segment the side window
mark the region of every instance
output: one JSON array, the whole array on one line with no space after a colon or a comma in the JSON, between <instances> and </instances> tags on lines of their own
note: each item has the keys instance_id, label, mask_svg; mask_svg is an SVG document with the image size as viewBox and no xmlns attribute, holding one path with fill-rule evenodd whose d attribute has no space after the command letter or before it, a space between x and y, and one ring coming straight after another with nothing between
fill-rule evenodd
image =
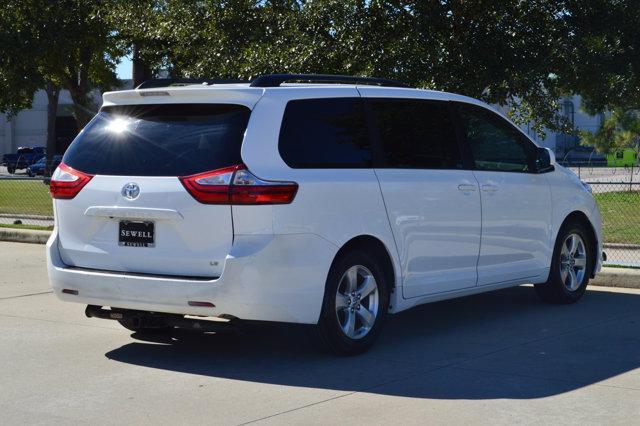
<instances>
[{"instance_id":1,"label":"side window","mask_svg":"<svg viewBox=\"0 0 640 426\"><path fill-rule=\"evenodd\" d=\"M373 156L364 117L362 102L360 98L326 98L322 99L309 99L289 101L285 109L279 139L279 152L286 164L293 168L362 168L371 167Z\"/></svg>"},{"instance_id":2,"label":"side window","mask_svg":"<svg viewBox=\"0 0 640 426\"><path fill-rule=\"evenodd\" d=\"M513 172L530 172L530 159L533 154L533 145L511 125L495 113L480 107L468 105L459 105L458 110L475 165L477 170Z\"/></svg>"},{"instance_id":3,"label":"side window","mask_svg":"<svg viewBox=\"0 0 640 426\"><path fill-rule=\"evenodd\" d=\"M435 101L427 101L416 99L386 99L370 99L370 103L379 132L382 145L383 157L387 167L394 168L453 169L462 167L454 126L449 114L447 104Z\"/></svg>"}]
</instances>

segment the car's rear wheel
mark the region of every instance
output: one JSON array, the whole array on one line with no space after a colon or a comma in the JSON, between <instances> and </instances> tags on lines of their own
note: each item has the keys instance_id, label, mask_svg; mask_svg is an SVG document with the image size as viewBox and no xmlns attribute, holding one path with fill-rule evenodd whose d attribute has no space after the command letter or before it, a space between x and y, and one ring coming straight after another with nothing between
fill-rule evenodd
<instances>
[{"instance_id":1,"label":"car's rear wheel","mask_svg":"<svg viewBox=\"0 0 640 426\"><path fill-rule=\"evenodd\" d=\"M7 172L10 174L14 174L15 172L15 168L11 167L7 167Z\"/></svg>"},{"instance_id":2,"label":"car's rear wheel","mask_svg":"<svg viewBox=\"0 0 640 426\"><path fill-rule=\"evenodd\" d=\"M344 355L355 355L366 351L373 345L381 330L389 305L389 284L377 258L368 253L360 251L349 251L336 260L332 266L328 276L321 315L317 327L321 340L328 349L337 354Z\"/></svg>"},{"instance_id":3,"label":"car's rear wheel","mask_svg":"<svg viewBox=\"0 0 640 426\"><path fill-rule=\"evenodd\" d=\"M578 222L570 222L565 225L559 233L554 250L553 259L548 281L542 284L536 284L535 289L540 298L545 301L552 303L567 304L576 302L582 297L586 290L593 266L591 238L584 225Z\"/></svg>"}]
</instances>

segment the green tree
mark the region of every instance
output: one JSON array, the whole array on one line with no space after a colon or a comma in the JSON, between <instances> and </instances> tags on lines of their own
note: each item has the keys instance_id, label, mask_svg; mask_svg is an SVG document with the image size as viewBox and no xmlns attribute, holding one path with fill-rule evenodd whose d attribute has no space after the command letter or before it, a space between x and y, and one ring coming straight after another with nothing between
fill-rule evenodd
<instances>
[{"instance_id":1,"label":"green tree","mask_svg":"<svg viewBox=\"0 0 640 426\"><path fill-rule=\"evenodd\" d=\"M569 90L556 78L568 61L563 57L569 32L563 14L566 7L562 2L543 0L532 2L485 0L462 2L410 0L212 1L193 2L174 0L166 0L154 8L162 17L163 25L147 32L152 40L165 40L164 49L176 75L236 78L248 79L262 73L285 72L332 73L396 78L419 87L456 92L514 108L513 119L522 122L535 119L538 126L561 128L566 124L558 114L558 98Z\"/></svg>"},{"instance_id":2,"label":"green tree","mask_svg":"<svg viewBox=\"0 0 640 426\"><path fill-rule=\"evenodd\" d=\"M0 90L0 111L12 114L29 107L37 90L44 89L48 98L47 131L47 150L49 158L55 153L55 122L59 94L61 89L68 90L73 101L73 113L79 128L83 127L91 118L97 109L91 96L91 90L96 87L110 87L118 83L115 73L116 59L122 54L111 41L111 30L104 17L104 11L109 9L111 0L59 0L54 2L46 0L7 0L0 10L0 37L3 41L0 47L0 87L7 90Z\"/></svg>"},{"instance_id":3,"label":"green tree","mask_svg":"<svg viewBox=\"0 0 640 426\"><path fill-rule=\"evenodd\" d=\"M132 74L134 87L158 73L161 68L168 68L173 67L169 58L170 45L168 36L174 36L167 27L171 26L173 19L167 16L167 9L173 9L167 5L167 1L159 0L122 0L114 3L107 13L107 20L113 30L113 39L122 53L128 55L132 58L133 70Z\"/></svg>"},{"instance_id":4,"label":"green tree","mask_svg":"<svg viewBox=\"0 0 640 426\"><path fill-rule=\"evenodd\" d=\"M583 145L594 146L600 153L611 153L626 148L636 148L640 147L640 113L636 110L627 110L620 108L616 108L607 114L598 130L594 133L586 131L580 132Z\"/></svg>"},{"instance_id":5,"label":"green tree","mask_svg":"<svg viewBox=\"0 0 640 426\"><path fill-rule=\"evenodd\" d=\"M628 110L640 109L640 9L636 0L592 0L588 1L566 0L564 20L568 29L565 44L566 48L564 53L567 63L559 77L567 89L581 95L587 112L596 113L621 108Z\"/></svg>"},{"instance_id":6,"label":"green tree","mask_svg":"<svg viewBox=\"0 0 640 426\"><path fill-rule=\"evenodd\" d=\"M607 153L620 149L638 146L640 140L640 53L640 11L637 1L627 0L602 0L582 1L572 0L566 2L566 10L565 19L567 27L571 29L566 40L566 57L571 59L563 69L565 73L559 76L567 90L582 95L583 109L588 113L606 115L600 127L596 132L580 132L583 144L593 146L600 152Z\"/></svg>"}]
</instances>

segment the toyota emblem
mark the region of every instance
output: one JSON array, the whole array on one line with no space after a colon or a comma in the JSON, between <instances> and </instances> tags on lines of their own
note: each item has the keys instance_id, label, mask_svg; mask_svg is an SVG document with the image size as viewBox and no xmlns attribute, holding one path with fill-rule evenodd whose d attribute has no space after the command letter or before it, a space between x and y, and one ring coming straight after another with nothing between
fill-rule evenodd
<instances>
[{"instance_id":1,"label":"toyota emblem","mask_svg":"<svg viewBox=\"0 0 640 426\"><path fill-rule=\"evenodd\" d=\"M126 198L130 200L136 199L139 196L140 190L139 186L135 183L127 183L122 189L121 194Z\"/></svg>"}]
</instances>

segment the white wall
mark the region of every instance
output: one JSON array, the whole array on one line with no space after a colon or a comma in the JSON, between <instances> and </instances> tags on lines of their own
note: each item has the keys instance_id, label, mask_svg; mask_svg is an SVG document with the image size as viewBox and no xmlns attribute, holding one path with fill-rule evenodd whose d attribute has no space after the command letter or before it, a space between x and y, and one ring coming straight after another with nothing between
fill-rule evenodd
<instances>
[{"instance_id":1,"label":"white wall","mask_svg":"<svg viewBox=\"0 0 640 426\"><path fill-rule=\"evenodd\" d=\"M31 147L36 146L46 146L47 109L47 97L45 91L41 90L35 94L31 109L22 111L8 121L6 115L0 113L0 128L4 127L4 133L0 132L0 154L9 153L13 153L18 147L27 146ZM63 107L72 104L70 96L67 91L62 91L59 100L59 106Z\"/></svg>"},{"instance_id":2,"label":"white wall","mask_svg":"<svg viewBox=\"0 0 640 426\"><path fill-rule=\"evenodd\" d=\"M47 109L47 97L44 90L39 90L35 95L31 109L25 110L20 112L8 122L5 114L0 114L0 155L7 153L14 153L18 147L29 146L46 146ZM58 112L58 116L68 116L73 103L70 95L68 91L62 90L59 97ZM100 91L94 91L93 96L98 106L102 104ZM126 87L131 86L131 80L125 80L122 85Z\"/></svg>"},{"instance_id":3,"label":"white wall","mask_svg":"<svg viewBox=\"0 0 640 426\"><path fill-rule=\"evenodd\" d=\"M587 114L581 110L581 96L575 95L570 97L564 98L561 102L568 100L572 101L574 106L574 126L576 130L582 130L594 132L599 128L601 120L600 116L592 116ZM562 139L564 137L562 133L552 131L546 128L543 129L544 134L541 138L538 134L532 130L532 123L523 125L519 126L533 140L540 146L546 147L556 151L558 139ZM495 106L498 111L506 116L508 111L506 108Z\"/></svg>"}]
</instances>

